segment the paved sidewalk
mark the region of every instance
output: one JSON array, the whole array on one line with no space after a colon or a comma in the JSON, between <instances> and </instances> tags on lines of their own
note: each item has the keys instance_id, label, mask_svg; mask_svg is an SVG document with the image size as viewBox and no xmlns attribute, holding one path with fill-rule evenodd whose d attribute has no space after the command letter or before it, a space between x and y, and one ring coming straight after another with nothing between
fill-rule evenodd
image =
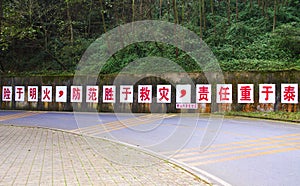
<instances>
[{"instance_id":1,"label":"paved sidewalk","mask_svg":"<svg viewBox=\"0 0 300 186\"><path fill-rule=\"evenodd\" d=\"M88 137L84 137L67 132L48 129L25 127L6 126L0 125L0 185L206 185L198 179L198 178L176 166L151 155L130 147L100 139Z\"/></svg>"}]
</instances>

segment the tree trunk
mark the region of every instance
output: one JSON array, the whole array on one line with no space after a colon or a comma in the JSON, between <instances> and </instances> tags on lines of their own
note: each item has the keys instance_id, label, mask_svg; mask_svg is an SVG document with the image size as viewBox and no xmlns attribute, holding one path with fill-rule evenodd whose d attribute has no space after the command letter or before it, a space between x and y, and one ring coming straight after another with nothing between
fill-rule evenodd
<instances>
[{"instance_id":1,"label":"tree trunk","mask_svg":"<svg viewBox=\"0 0 300 186\"><path fill-rule=\"evenodd\" d=\"M0 34L2 32L2 28L3 14L3 9L2 6L3 8L3 4L2 0L0 0ZM4 67L2 63L3 60L1 59L2 57L1 52L0 56L0 60L1 58L0 63L0 68L3 73L4 71Z\"/></svg>"},{"instance_id":2,"label":"tree trunk","mask_svg":"<svg viewBox=\"0 0 300 186\"><path fill-rule=\"evenodd\" d=\"M48 50L48 33L47 28L45 25L44 36L44 46L45 50Z\"/></svg>"},{"instance_id":3,"label":"tree trunk","mask_svg":"<svg viewBox=\"0 0 300 186\"><path fill-rule=\"evenodd\" d=\"M177 4L176 0L173 0L173 5L174 19L174 23L177 24L178 24L178 15L177 8ZM174 27L174 35L176 40L175 42L177 46L177 36L176 36L177 34L176 27ZM178 47L176 47L176 52L175 50L176 56L176 58L178 58L179 52Z\"/></svg>"},{"instance_id":4,"label":"tree trunk","mask_svg":"<svg viewBox=\"0 0 300 186\"><path fill-rule=\"evenodd\" d=\"M29 0L29 18L30 26L32 26L33 21L32 20L33 8L33 4L32 0Z\"/></svg>"},{"instance_id":5,"label":"tree trunk","mask_svg":"<svg viewBox=\"0 0 300 186\"><path fill-rule=\"evenodd\" d=\"M93 4L93 0L91 0L89 7L88 22L87 35L90 36L91 28L91 17Z\"/></svg>"},{"instance_id":6,"label":"tree trunk","mask_svg":"<svg viewBox=\"0 0 300 186\"><path fill-rule=\"evenodd\" d=\"M72 19L70 14L70 10L68 1L66 2L67 8L67 15L68 21L70 32L70 41L72 45L74 41L74 35L73 30Z\"/></svg>"},{"instance_id":7,"label":"tree trunk","mask_svg":"<svg viewBox=\"0 0 300 186\"><path fill-rule=\"evenodd\" d=\"M134 22L135 18L135 0L132 0L132 22Z\"/></svg>"},{"instance_id":8,"label":"tree trunk","mask_svg":"<svg viewBox=\"0 0 300 186\"><path fill-rule=\"evenodd\" d=\"M140 3L139 9L141 17L141 19L144 19L145 15L144 16L143 5L143 0L141 0Z\"/></svg>"},{"instance_id":9,"label":"tree trunk","mask_svg":"<svg viewBox=\"0 0 300 186\"><path fill-rule=\"evenodd\" d=\"M238 0L236 0L236 21L238 21L239 13L238 4Z\"/></svg>"},{"instance_id":10,"label":"tree trunk","mask_svg":"<svg viewBox=\"0 0 300 186\"><path fill-rule=\"evenodd\" d=\"M216 22L214 12L214 0L210 0L211 10L211 11L213 18L214 30L214 34L216 34Z\"/></svg>"},{"instance_id":11,"label":"tree trunk","mask_svg":"<svg viewBox=\"0 0 300 186\"><path fill-rule=\"evenodd\" d=\"M124 17L126 7L125 6L125 0L123 0L122 7L122 20L125 24L126 22L126 20L125 15Z\"/></svg>"},{"instance_id":12,"label":"tree trunk","mask_svg":"<svg viewBox=\"0 0 300 186\"><path fill-rule=\"evenodd\" d=\"M230 4L230 0L227 0L227 11L228 25L232 24L231 23L230 16L231 16L230 11L231 13Z\"/></svg>"},{"instance_id":13,"label":"tree trunk","mask_svg":"<svg viewBox=\"0 0 300 186\"><path fill-rule=\"evenodd\" d=\"M168 17L168 21L170 21L170 1L169 0L167 1L168 7L168 15L167 13Z\"/></svg>"},{"instance_id":14,"label":"tree trunk","mask_svg":"<svg viewBox=\"0 0 300 186\"><path fill-rule=\"evenodd\" d=\"M206 28L206 24L205 13L205 0L202 0L202 13L203 25L203 29L205 32Z\"/></svg>"},{"instance_id":15,"label":"tree trunk","mask_svg":"<svg viewBox=\"0 0 300 186\"><path fill-rule=\"evenodd\" d=\"M146 18L152 20L153 19L152 14L152 12L153 6L151 5L155 3L150 0L148 0L147 4L146 2L148 8L147 12L147 16L148 15L150 16Z\"/></svg>"},{"instance_id":16,"label":"tree trunk","mask_svg":"<svg viewBox=\"0 0 300 186\"><path fill-rule=\"evenodd\" d=\"M276 14L277 4L277 0L274 0L274 10L273 23L273 33L275 31L276 23Z\"/></svg>"},{"instance_id":17,"label":"tree trunk","mask_svg":"<svg viewBox=\"0 0 300 186\"><path fill-rule=\"evenodd\" d=\"M261 5L262 3L262 15L265 16L265 4L264 0L262 0Z\"/></svg>"},{"instance_id":18,"label":"tree trunk","mask_svg":"<svg viewBox=\"0 0 300 186\"><path fill-rule=\"evenodd\" d=\"M270 2L265 0L264 5L265 12L264 10L266 18L268 19L269 17L268 10L268 6L269 4L268 3Z\"/></svg>"},{"instance_id":19,"label":"tree trunk","mask_svg":"<svg viewBox=\"0 0 300 186\"><path fill-rule=\"evenodd\" d=\"M173 0L173 5L174 19L174 23L177 24L178 24L178 15L177 8L177 4L176 0Z\"/></svg>"},{"instance_id":20,"label":"tree trunk","mask_svg":"<svg viewBox=\"0 0 300 186\"><path fill-rule=\"evenodd\" d=\"M204 37L203 36L202 25L202 0L199 0L199 11L200 25L200 38Z\"/></svg>"},{"instance_id":21,"label":"tree trunk","mask_svg":"<svg viewBox=\"0 0 300 186\"><path fill-rule=\"evenodd\" d=\"M181 18L181 22L184 23L185 21L184 20L185 14L184 16L185 12L185 1L182 1L182 5Z\"/></svg>"},{"instance_id":22,"label":"tree trunk","mask_svg":"<svg viewBox=\"0 0 300 186\"><path fill-rule=\"evenodd\" d=\"M162 19L162 0L160 0L160 11L159 16L160 14L160 19Z\"/></svg>"},{"instance_id":23,"label":"tree trunk","mask_svg":"<svg viewBox=\"0 0 300 186\"><path fill-rule=\"evenodd\" d=\"M3 5L3 1L2 3L3 0L0 0L0 34L2 30L3 13L3 7L2 9Z\"/></svg>"},{"instance_id":24,"label":"tree trunk","mask_svg":"<svg viewBox=\"0 0 300 186\"><path fill-rule=\"evenodd\" d=\"M100 0L101 11L101 15L103 26L104 32L105 34L107 30L106 27L105 19L104 14L104 8L102 2L102 0Z\"/></svg>"}]
</instances>

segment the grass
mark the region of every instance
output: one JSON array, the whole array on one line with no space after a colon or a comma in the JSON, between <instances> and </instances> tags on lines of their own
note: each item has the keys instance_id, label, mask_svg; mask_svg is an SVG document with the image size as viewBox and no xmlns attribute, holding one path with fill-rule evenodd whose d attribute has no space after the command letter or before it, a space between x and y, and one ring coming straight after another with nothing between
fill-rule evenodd
<instances>
[{"instance_id":1,"label":"grass","mask_svg":"<svg viewBox=\"0 0 300 186\"><path fill-rule=\"evenodd\" d=\"M250 117L254 118L267 119L283 121L295 122L300 123L300 112L236 112L232 111L234 112L228 112L224 114L227 116L239 116Z\"/></svg>"}]
</instances>

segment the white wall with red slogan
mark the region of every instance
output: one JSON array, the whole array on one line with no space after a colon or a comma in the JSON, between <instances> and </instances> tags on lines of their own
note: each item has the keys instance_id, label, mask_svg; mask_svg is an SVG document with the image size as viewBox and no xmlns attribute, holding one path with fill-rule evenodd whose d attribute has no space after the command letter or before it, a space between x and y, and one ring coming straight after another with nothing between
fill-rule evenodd
<instances>
[{"instance_id":1,"label":"white wall with red slogan","mask_svg":"<svg viewBox=\"0 0 300 186\"><path fill-rule=\"evenodd\" d=\"M73 84L72 77L9 77L1 78L1 109L51 110L56 110L71 111L75 108L80 110L87 111L95 109L99 111L125 111L129 109L134 112L159 112L164 108L168 112L179 112L180 109L197 109L201 112L210 112L213 106L215 111L228 111L232 110L245 111L266 111L275 110L298 111L298 90L297 73L299 72L282 72L279 74L274 72L269 74L265 73L261 74L255 73L231 73L225 74L225 83L208 84L203 74L191 74L194 84L181 83L179 79L177 84L171 84L164 80L152 77L146 78L134 84L122 84L114 85L114 76L110 76L99 78L96 85L86 83L82 85Z\"/></svg>"},{"instance_id":2,"label":"white wall with red slogan","mask_svg":"<svg viewBox=\"0 0 300 186\"><path fill-rule=\"evenodd\" d=\"M99 100L99 86L70 86L70 93L67 86L54 86L56 87L48 86L2 86L2 101L9 101L24 102L26 97L27 102L67 102L67 101L80 103L84 102L91 103L117 103L117 96L120 97L119 103L133 103L133 85L120 85L118 93L116 85L104 85L102 88L102 100ZM191 85L186 84L184 85L176 85L176 90L172 89L171 85L157 85L156 87L157 93L153 92L152 85L138 85L138 103L153 103L153 93L156 99L156 103L171 103L172 99L171 97L172 91L176 91L176 103L192 103L191 98ZM280 90L281 94L281 103L298 103L298 84L281 84ZM237 84L237 103L254 103L254 84ZM276 103L276 84L259 84L259 103ZM233 97L232 84L216 84L216 103L233 103ZM212 92L210 84L196 84L196 103L212 103ZM86 95L84 100L83 97L83 90L85 90ZM67 95L70 94L70 100L67 100Z\"/></svg>"}]
</instances>

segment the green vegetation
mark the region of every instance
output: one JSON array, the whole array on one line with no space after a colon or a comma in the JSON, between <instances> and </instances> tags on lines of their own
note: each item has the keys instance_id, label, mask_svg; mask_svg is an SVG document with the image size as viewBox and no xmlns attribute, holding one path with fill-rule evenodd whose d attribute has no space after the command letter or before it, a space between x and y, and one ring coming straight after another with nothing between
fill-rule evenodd
<instances>
[{"instance_id":1,"label":"green vegetation","mask_svg":"<svg viewBox=\"0 0 300 186\"><path fill-rule=\"evenodd\" d=\"M300 123L300 112L228 112L224 114L228 116L241 116L257 118L264 119L278 120L285 121L295 122Z\"/></svg>"},{"instance_id":2,"label":"green vegetation","mask_svg":"<svg viewBox=\"0 0 300 186\"><path fill-rule=\"evenodd\" d=\"M104 33L122 24L140 20L162 20L177 23L195 32L206 42L220 62L221 68L225 71L268 71L300 69L300 4L299 0L214 0L200 0L196 1L176 0L142 0L138 1L120 0L116 1L110 0L89 1L85 0L41 0L37 1L31 0L1 0L0 5L0 70L1 74L72 74L82 55L89 45ZM176 62L188 72L202 71L188 55L174 47L160 43L147 42L130 45L117 53L109 60L102 72L107 74L117 72L131 62L142 57L153 56L164 57Z\"/></svg>"}]
</instances>

